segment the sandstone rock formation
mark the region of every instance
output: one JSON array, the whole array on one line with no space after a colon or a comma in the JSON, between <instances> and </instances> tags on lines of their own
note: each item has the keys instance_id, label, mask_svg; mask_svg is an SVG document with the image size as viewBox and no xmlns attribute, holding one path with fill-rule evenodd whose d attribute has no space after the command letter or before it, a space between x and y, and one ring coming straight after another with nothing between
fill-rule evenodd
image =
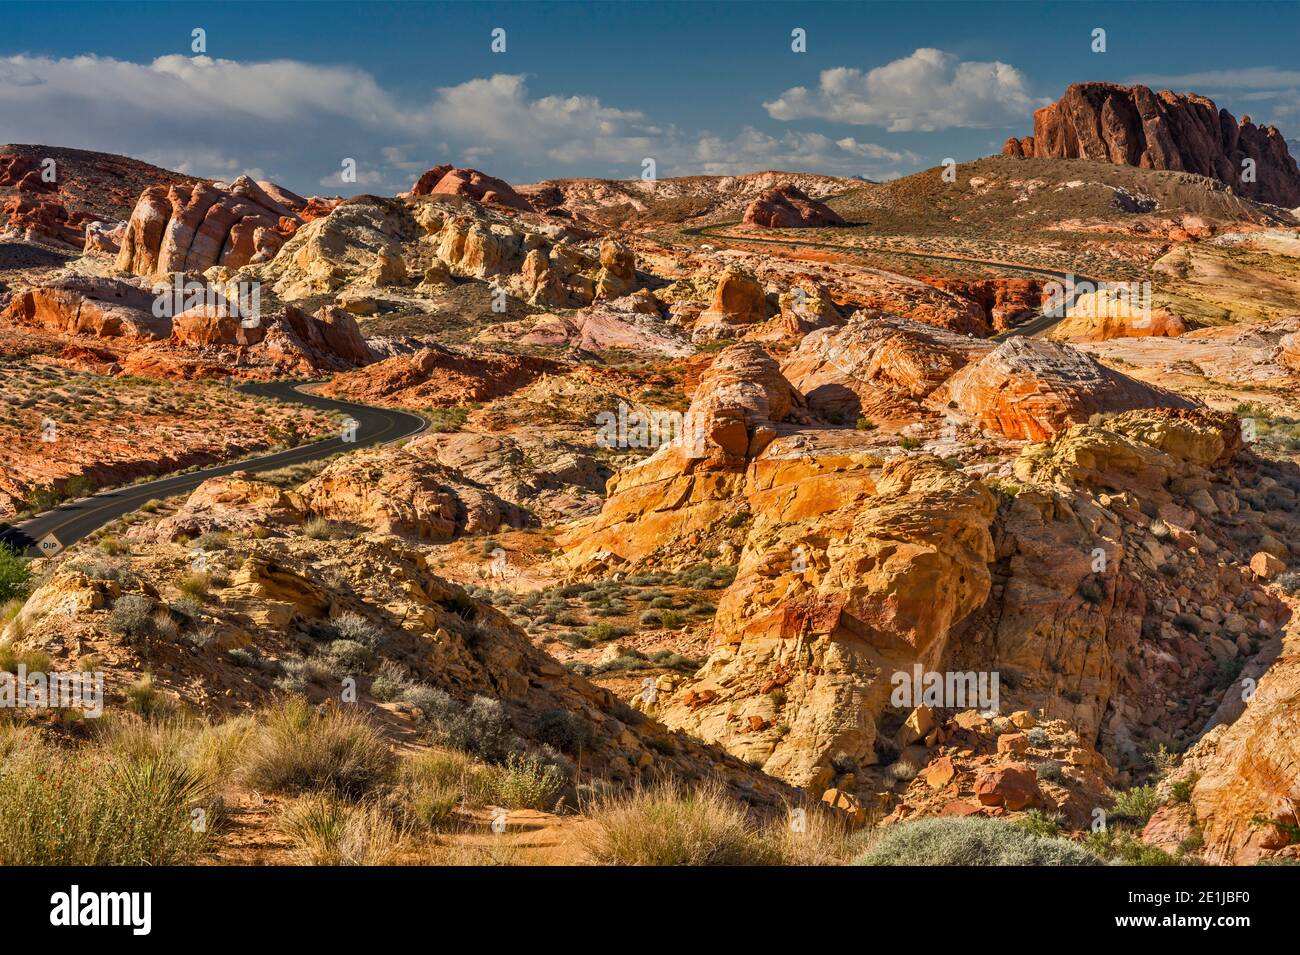
<instances>
[{"instance_id":1,"label":"sandstone rock formation","mask_svg":"<svg viewBox=\"0 0 1300 955\"><path fill-rule=\"evenodd\" d=\"M1023 140L1009 139L1002 154L1043 158L1077 158L1157 169L1187 171L1217 179L1241 195L1288 208L1300 207L1300 172L1282 134L1274 127L1258 127L1244 115L1240 123L1226 110L1219 110L1209 98L1192 93L1155 92L1144 86L1126 87L1108 83L1083 83L1070 86L1059 101L1034 112L1034 135ZM1246 159L1253 161L1253 181L1243 175Z\"/></svg>"},{"instance_id":2,"label":"sandstone rock formation","mask_svg":"<svg viewBox=\"0 0 1300 955\"><path fill-rule=\"evenodd\" d=\"M751 272L737 268L728 268L718 278L710 305L699 315L691 337L696 344L740 338L753 326L765 320L767 316L767 302L764 289Z\"/></svg>"},{"instance_id":3,"label":"sandstone rock formation","mask_svg":"<svg viewBox=\"0 0 1300 955\"><path fill-rule=\"evenodd\" d=\"M20 293L0 314L0 318L47 332L129 349L119 356L122 366L132 372L158 377L223 377L231 374L233 365L285 374L344 370L369 363L375 358L350 313L326 305L311 316L290 305L276 313L252 315L227 299L222 288L201 285L174 302L172 287L157 293L139 279L129 281L71 275ZM190 304L189 295L203 300Z\"/></svg>"},{"instance_id":4,"label":"sandstone rock formation","mask_svg":"<svg viewBox=\"0 0 1300 955\"><path fill-rule=\"evenodd\" d=\"M465 405L494 399L523 387L541 375L560 369L557 363L530 356L479 354L472 355L437 345L430 345L410 354L397 355L368 366L364 371L336 375L324 389L324 394L367 403L391 403L413 407Z\"/></svg>"},{"instance_id":5,"label":"sandstone rock formation","mask_svg":"<svg viewBox=\"0 0 1300 955\"><path fill-rule=\"evenodd\" d=\"M967 363L985 357L993 345L936 327L888 315L859 312L841 328L825 329L808 334L782 364L782 372L807 399L810 412L829 423L853 424L863 416L874 423L914 421L932 414L922 401Z\"/></svg>"},{"instance_id":6,"label":"sandstone rock formation","mask_svg":"<svg viewBox=\"0 0 1300 955\"><path fill-rule=\"evenodd\" d=\"M894 460L865 484L866 498L835 495L817 473L790 469L788 483L775 473L772 485L748 496L756 518L742 555L737 581L721 600L713 631L717 647L707 664L660 713L666 722L723 745L785 780L818 791L834 778L833 762L876 763L877 716L888 706L894 671L910 672L915 663L936 667L953 625L981 604L988 594L993 498L981 485L942 467L934 458Z\"/></svg>"},{"instance_id":7,"label":"sandstone rock formation","mask_svg":"<svg viewBox=\"0 0 1300 955\"><path fill-rule=\"evenodd\" d=\"M841 226L846 223L840 216L823 203L812 199L793 185L782 185L762 193L746 207L742 220L744 224L772 228L810 228Z\"/></svg>"},{"instance_id":8,"label":"sandstone rock formation","mask_svg":"<svg viewBox=\"0 0 1300 955\"><path fill-rule=\"evenodd\" d=\"M195 179L122 156L49 146L0 145L0 234L79 252L86 246L90 227L96 222L115 224L126 220L142 188L154 185L181 185L194 183Z\"/></svg>"},{"instance_id":9,"label":"sandstone rock formation","mask_svg":"<svg viewBox=\"0 0 1300 955\"><path fill-rule=\"evenodd\" d=\"M411 196L434 195L451 195L462 196L487 204L494 204L521 211L530 212L532 208L526 200L516 192L512 186L504 181L473 169L458 169L448 165L439 165L423 173L411 189Z\"/></svg>"},{"instance_id":10,"label":"sandstone rock formation","mask_svg":"<svg viewBox=\"0 0 1300 955\"><path fill-rule=\"evenodd\" d=\"M680 431L645 460L620 472L609 482L608 499L600 514L590 523L578 525L561 539L568 560L576 567L595 561L633 562L692 533L719 523L732 512L750 461L759 456L777 435L783 423L807 420L803 399L781 374L776 362L759 345L741 342L724 350L702 377Z\"/></svg>"},{"instance_id":11,"label":"sandstone rock formation","mask_svg":"<svg viewBox=\"0 0 1300 955\"><path fill-rule=\"evenodd\" d=\"M1044 340L1019 337L1008 339L982 359L963 368L931 395L932 404L965 414L979 426L1014 439L1043 440L1073 423L1085 422L1092 414L1153 407L1194 408L1193 401L1135 380L1107 368L1080 351Z\"/></svg>"},{"instance_id":12,"label":"sandstone rock formation","mask_svg":"<svg viewBox=\"0 0 1300 955\"><path fill-rule=\"evenodd\" d=\"M274 258L288 236L302 223L295 213L278 202L249 177L241 176L225 191L202 181L192 186L150 187L140 196L128 224L117 263L120 270L147 276L179 272L201 272L217 264L231 270Z\"/></svg>"}]
</instances>

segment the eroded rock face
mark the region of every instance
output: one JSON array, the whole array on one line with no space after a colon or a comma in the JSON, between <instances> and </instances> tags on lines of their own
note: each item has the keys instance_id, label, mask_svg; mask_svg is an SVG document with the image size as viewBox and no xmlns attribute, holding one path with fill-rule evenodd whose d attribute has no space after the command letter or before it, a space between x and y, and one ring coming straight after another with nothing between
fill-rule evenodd
<instances>
[{"instance_id":1,"label":"eroded rock face","mask_svg":"<svg viewBox=\"0 0 1300 955\"><path fill-rule=\"evenodd\" d=\"M487 204L494 204L524 212L532 211L532 207L506 182L473 169L459 169L449 165L438 165L422 174L411 190L412 196L431 195L457 195Z\"/></svg>"},{"instance_id":2,"label":"eroded rock face","mask_svg":"<svg viewBox=\"0 0 1300 955\"><path fill-rule=\"evenodd\" d=\"M225 190L201 181L193 185L152 186L140 196L127 226L117 261L118 269L147 276L179 272L201 272L217 264L231 270L274 258L286 240L303 221L248 177L240 177Z\"/></svg>"},{"instance_id":3,"label":"eroded rock face","mask_svg":"<svg viewBox=\"0 0 1300 955\"><path fill-rule=\"evenodd\" d=\"M993 345L918 322L887 315L858 312L845 326L808 333L782 364L782 372L806 398L811 412L826 422L852 424L863 417L873 422L916 420L931 414L922 401L965 365L988 354Z\"/></svg>"},{"instance_id":4,"label":"eroded rock face","mask_svg":"<svg viewBox=\"0 0 1300 955\"><path fill-rule=\"evenodd\" d=\"M1005 331L1024 319L1036 313L1045 301L1043 280L998 278L979 280L936 278L926 278L927 284L975 301L984 312L989 328L996 332Z\"/></svg>"},{"instance_id":5,"label":"eroded rock face","mask_svg":"<svg viewBox=\"0 0 1300 955\"><path fill-rule=\"evenodd\" d=\"M336 461L300 489L304 502L312 512L333 521L345 522L383 533L435 542L447 541L462 534L492 533L503 526L530 527L538 522L517 506L478 486L455 470L440 464L434 451L438 443L419 438L401 448L376 448L361 450Z\"/></svg>"},{"instance_id":6,"label":"eroded rock face","mask_svg":"<svg viewBox=\"0 0 1300 955\"><path fill-rule=\"evenodd\" d=\"M749 328L765 320L767 316L767 303L764 289L751 272L738 268L728 268L718 279L711 303L698 317L691 337L696 344L742 337Z\"/></svg>"},{"instance_id":7,"label":"eroded rock face","mask_svg":"<svg viewBox=\"0 0 1300 955\"><path fill-rule=\"evenodd\" d=\"M525 386L544 373L558 371L557 363L529 356L479 354L471 355L440 346L429 346L411 354L394 356L369 366L362 372L340 374L323 389L327 395L366 402L387 401L410 406L438 405L443 406L461 405L492 400Z\"/></svg>"},{"instance_id":8,"label":"eroded rock face","mask_svg":"<svg viewBox=\"0 0 1300 955\"><path fill-rule=\"evenodd\" d=\"M815 469L788 469L768 486L753 484L746 498L756 518L741 558L737 580L720 601L713 633L717 648L703 669L667 705L661 717L750 760L762 760L765 771L815 791L831 782L835 757L864 764L875 763L876 717L888 706L894 671L910 673L913 665L936 666L953 625L983 603L988 593L994 499L982 485L943 467L935 458L896 459L874 475L859 475L857 496L828 492L836 479Z\"/></svg>"},{"instance_id":9,"label":"eroded rock face","mask_svg":"<svg viewBox=\"0 0 1300 955\"><path fill-rule=\"evenodd\" d=\"M616 561L636 561L678 539L722 521L734 510L734 502L743 486L747 467L774 440L785 423L808 420L803 399L782 375L775 360L756 344L739 343L724 350L702 377L682 427L681 438L663 443L649 458L620 472L609 484L607 502L593 522L576 526L560 538L568 560L575 566L612 557Z\"/></svg>"},{"instance_id":10,"label":"eroded rock face","mask_svg":"<svg viewBox=\"0 0 1300 955\"><path fill-rule=\"evenodd\" d=\"M267 370L279 373L312 373L350 369L376 359L350 313L327 305L311 316L290 305L276 313L251 315L240 311L210 287L210 301L193 304L172 316L166 313L173 304L170 289L161 296L135 279L130 281L73 275L27 290L15 297L0 316L18 324L37 327L61 336L88 338L125 352L101 356L100 361L116 359L129 374L175 378L229 376L237 364L242 371Z\"/></svg>"},{"instance_id":11,"label":"eroded rock face","mask_svg":"<svg viewBox=\"0 0 1300 955\"><path fill-rule=\"evenodd\" d=\"M1008 339L982 359L961 369L931 396L932 404L957 410L984 428L1014 439L1043 440L1071 424L1086 421L1092 414L1154 407L1195 408L1195 402L1115 372L1075 349L1045 340L1019 337Z\"/></svg>"},{"instance_id":12,"label":"eroded rock face","mask_svg":"<svg viewBox=\"0 0 1300 955\"><path fill-rule=\"evenodd\" d=\"M128 282L71 275L46 286L35 287L16 295L1 315L6 319L19 324L36 326L65 334L150 341L165 339L172 329L170 319L153 315L154 294L148 290Z\"/></svg>"},{"instance_id":13,"label":"eroded rock face","mask_svg":"<svg viewBox=\"0 0 1300 955\"><path fill-rule=\"evenodd\" d=\"M769 228L805 228L828 227L844 225L845 221L836 213L823 203L810 198L795 186L786 184L769 190L756 197L746 208L743 217L743 223Z\"/></svg>"},{"instance_id":14,"label":"eroded rock face","mask_svg":"<svg viewBox=\"0 0 1300 955\"><path fill-rule=\"evenodd\" d=\"M1045 158L1076 158L1156 169L1187 171L1214 178L1230 186L1237 194L1290 208L1300 205L1300 172L1282 134L1274 127L1260 127L1244 116L1239 124L1228 110L1219 110L1209 98L1192 93L1155 92L1144 86L1127 87L1108 83L1073 84L1059 101L1034 112L1034 136L1018 141L1011 138L1003 149L1003 155ZM1254 166L1254 182L1242 176L1248 159Z\"/></svg>"}]
</instances>

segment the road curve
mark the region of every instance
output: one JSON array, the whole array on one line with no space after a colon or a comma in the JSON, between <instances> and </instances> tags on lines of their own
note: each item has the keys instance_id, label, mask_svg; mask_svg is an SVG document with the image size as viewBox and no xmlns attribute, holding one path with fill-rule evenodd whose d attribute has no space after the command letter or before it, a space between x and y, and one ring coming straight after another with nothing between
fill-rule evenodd
<instances>
[{"instance_id":1,"label":"road curve","mask_svg":"<svg viewBox=\"0 0 1300 955\"><path fill-rule=\"evenodd\" d=\"M739 221L682 229L682 234L741 243L757 243L800 246L829 249L845 253L868 254L885 254L941 261L955 262L1011 271L1023 272L1050 277L1067 285L1071 277L1077 286L1088 282L1097 287L1097 280L1049 269L958 256L898 250L886 247L847 246L809 240L721 235L712 231L738 225ZM1011 337L1036 336L1049 329L1064 318L1072 301L1057 315L1043 313L991 337L995 341L1003 341Z\"/></svg>"},{"instance_id":2,"label":"road curve","mask_svg":"<svg viewBox=\"0 0 1300 955\"><path fill-rule=\"evenodd\" d=\"M331 399L301 391L302 380L241 384L236 390L252 395L267 397L316 409L343 412L357 422L355 441L346 442L339 436L264 456L227 463L104 492L65 504L0 532L0 540L24 553L37 554L37 543L52 534L62 547L66 547L114 519L135 510L151 499L163 498L192 490L209 478L239 471L265 471L319 459L337 453L399 440L418 433L427 427L426 419L410 413Z\"/></svg>"}]
</instances>

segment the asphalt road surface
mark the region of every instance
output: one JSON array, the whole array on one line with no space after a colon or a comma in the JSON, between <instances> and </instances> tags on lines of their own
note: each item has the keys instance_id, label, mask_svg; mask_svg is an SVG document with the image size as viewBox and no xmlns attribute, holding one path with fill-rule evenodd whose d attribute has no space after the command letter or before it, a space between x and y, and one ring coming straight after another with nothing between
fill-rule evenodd
<instances>
[{"instance_id":1,"label":"asphalt road surface","mask_svg":"<svg viewBox=\"0 0 1300 955\"><path fill-rule=\"evenodd\" d=\"M300 381L244 384L236 389L247 394L264 396L316 409L340 411L356 421L355 442L336 437L260 457L236 461L105 492L64 504L22 523L0 530L0 540L28 555L53 554L113 520L135 510L148 501L191 491L209 478L239 471L266 471L327 457L333 454L403 439L424 430L428 422L416 415L390 409L339 401L299 391ZM58 543L57 548L40 548L40 542L52 535Z\"/></svg>"},{"instance_id":2,"label":"asphalt road surface","mask_svg":"<svg viewBox=\"0 0 1300 955\"><path fill-rule=\"evenodd\" d=\"M808 240L721 235L713 231L739 224L737 221L681 230L684 234L718 240L729 240L736 243L757 243L800 246L835 250L844 253L863 255L874 253L976 265L998 270L1021 272L1050 277L1066 286L1071 274L1048 269L951 255L905 251L884 247L847 246ZM1056 314L1040 312L993 337L994 342L1022 336L1034 337L1048 330L1064 318L1074 301L1070 301ZM1091 282L1093 288L1099 287L1096 280L1074 274L1076 286ZM1077 298L1080 293L1076 290L1073 297Z\"/></svg>"}]
</instances>

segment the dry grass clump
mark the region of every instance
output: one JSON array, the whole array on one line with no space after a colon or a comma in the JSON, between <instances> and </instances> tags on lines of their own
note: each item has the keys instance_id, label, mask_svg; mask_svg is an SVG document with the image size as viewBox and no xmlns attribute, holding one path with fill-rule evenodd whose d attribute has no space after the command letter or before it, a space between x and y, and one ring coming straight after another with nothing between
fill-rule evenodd
<instances>
[{"instance_id":1,"label":"dry grass clump","mask_svg":"<svg viewBox=\"0 0 1300 955\"><path fill-rule=\"evenodd\" d=\"M470 754L454 749L436 748L414 755L403 762L396 791L398 800L414 820L437 833L457 828L457 810L493 806L511 810L522 809L546 810L552 808L565 781L558 769L537 757L511 755L503 766L479 762Z\"/></svg>"},{"instance_id":2,"label":"dry grass clump","mask_svg":"<svg viewBox=\"0 0 1300 955\"><path fill-rule=\"evenodd\" d=\"M63 748L32 732L9 728L0 737L0 865L190 865L206 852L220 816L219 777L212 765L195 759L180 730L156 733L150 728L114 731L74 748Z\"/></svg>"},{"instance_id":3,"label":"dry grass clump","mask_svg":"<svg viewBox=\"0 0 1300 955\"><path fill-rule=\"evenodd\" d=\"M390 782L394 774L396 761L385 739L363 715L348 709L315 709L302 697L290 696L266 711L263 722L250 746L245 766L246 782L255 788L278 793L296 794L313 791L329 791L346 798L360 799Z\"/></svg>"},{"instance_id":4,"label":"dry grass clump","mask_svg":"<svg viewBox=\"0 0 1300 955\"><path fill-rule=\"evenodd\" d=\"M298 798L285 805L276 826L293 843L292 858L300 864L331 866L371 866L388 864L395 861L405 842L405 833L381 804L373 800L365 800L359 803L348 802L328 793L317 793Z\"/></svg>"},{"instance_id":5,"label":"dry grass clump","mask_svg":"<svg viewBox=\"0 0 1300 955\"><path fill-rule=\"evenodd\" d=\"M583 830L580 841L590 861L596 864L656 866L798 865L839 863L848 857L848 827L819 812L807 812L798 828L785 820L764 825L754 821L745 807L728 796L720 784L711 782L691 789L665 784L600 801L591 810L591 824Z\"/></svg>"}]
</instances>

